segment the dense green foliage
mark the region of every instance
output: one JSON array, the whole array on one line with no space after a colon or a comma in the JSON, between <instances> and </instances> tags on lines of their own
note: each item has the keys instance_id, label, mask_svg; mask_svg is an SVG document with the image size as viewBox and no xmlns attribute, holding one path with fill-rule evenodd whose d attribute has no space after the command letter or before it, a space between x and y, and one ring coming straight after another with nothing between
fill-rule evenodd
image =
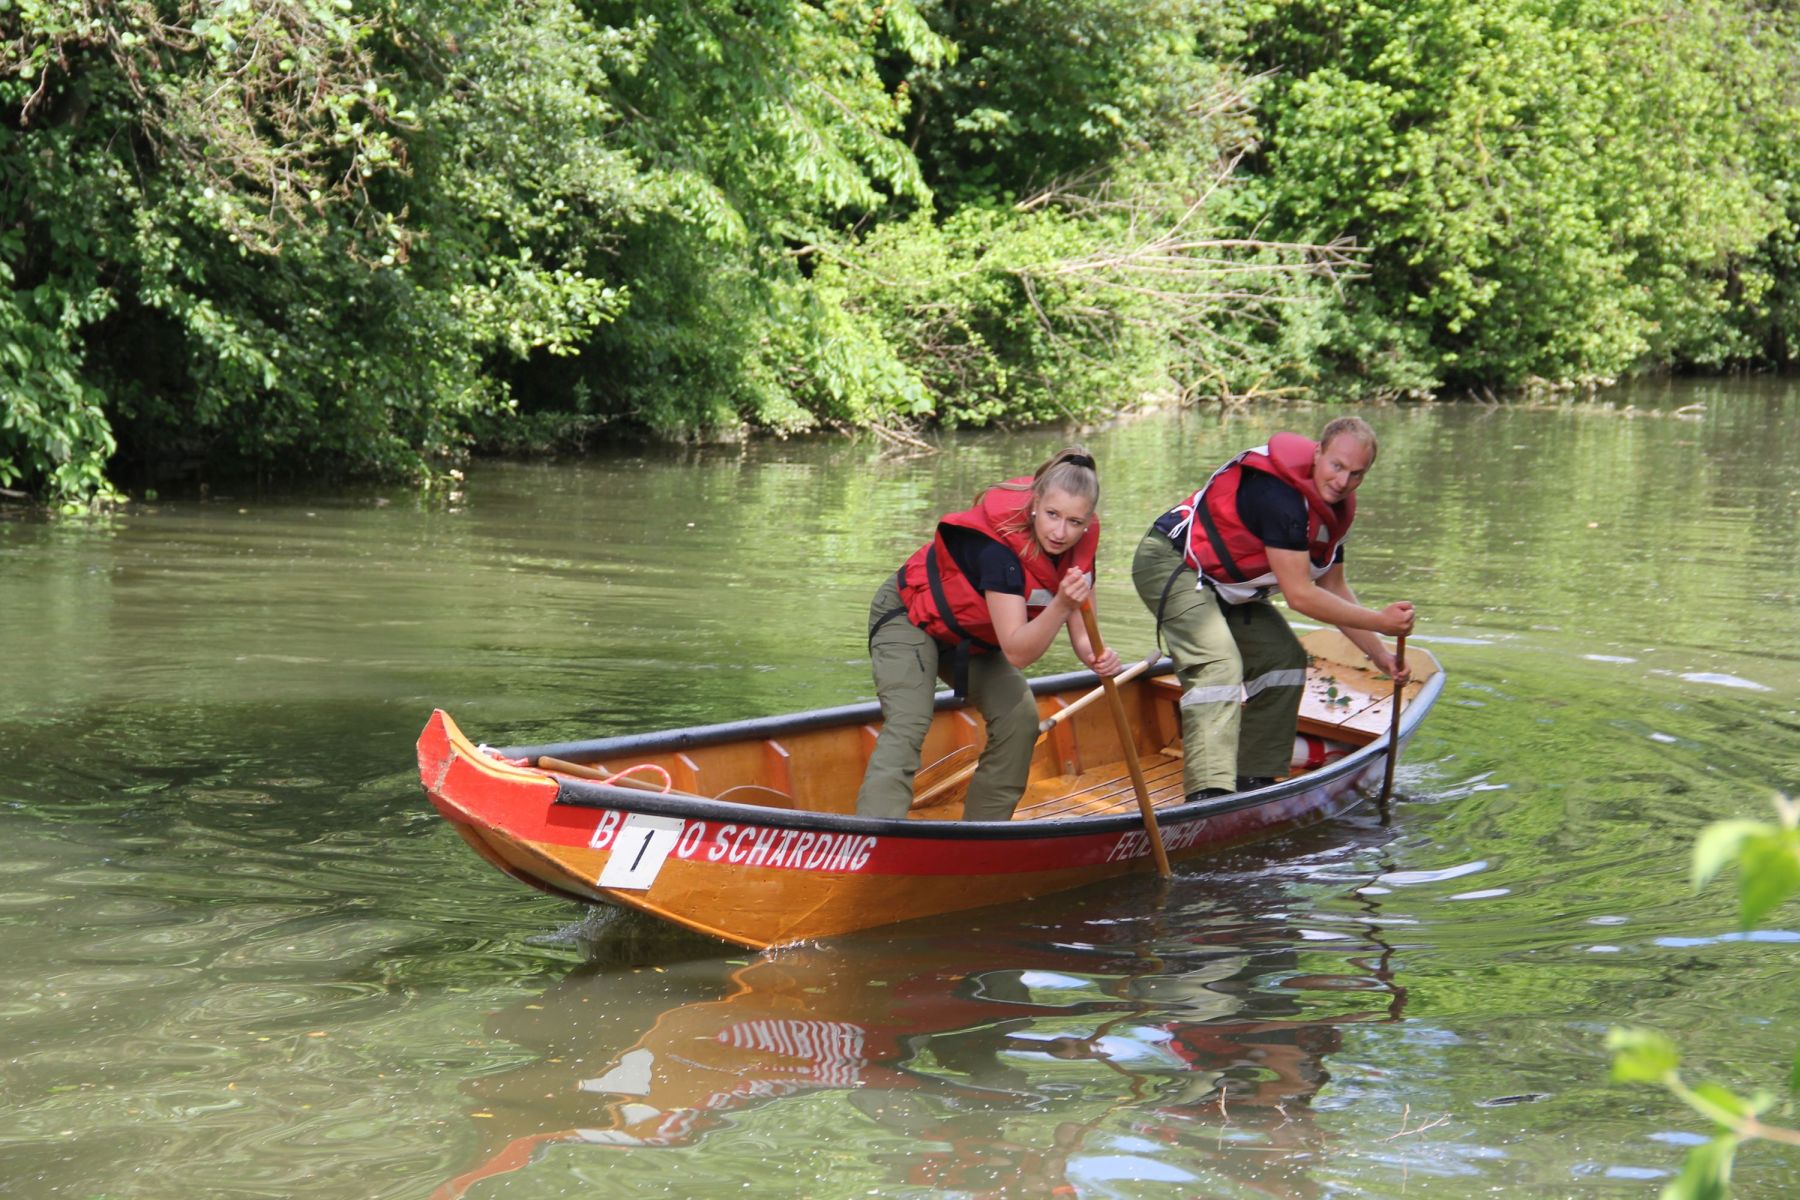
<instances>
[{"instance_id":1,"label":"dense green foliage","mask_svg":"<svg viewBox=\"0 0 1800 1200\"><path fill-rule=\"evenodd\" d=\"M1560 383L1609 377L1643 367L1786 361L1795 271L1789 180L1794 163L1793 24L1758 4L1675 6L1656 0L1266 0L1218 37L1273 73L1262 96L1265 144L1251 210L1283 237L1350 235L1368 249L1370 271L1324 319L1321 367L1378 392L1515 386L1537 377Z\"/></svg>"},{"instance_id":2,"label":"dense green foliage","mask_svg":"<svg viewBox=\"0 0 1800 1200\"><path fill-rule=\"evenodd\" d=\"M0 471L74 496L103 487L115 436L134 463L227 462L270 468L308 461L382 468L414 466L457 443L470 416L501 400L486 361L497 353L569 349L624 303L597 269L613 225L646 187L635 167L601 140L611 113L596 91L605 71L635 66L630 35L604 35L559 2L463 6L455 29L434 26L435 13L394 9L372 18L351 17L348 3L190 5L173 16L147 3L25 1L0 97L9 119L0 129L6 235L0 250L6 325L29 336L24 353L12 353Z\"/></svg>"},{"instance_id":3,"label":"dense green foliage","mask_svg":"<svg viewBox=\"0 0 1800 1200\"><path fill-rule=\"evenodd\" d=\"M1151 393L1235 398L1315 388L1374 396L1587 381L1648 369L1788 362L1800 340L1800 195L1793 14L1744 0L1712 7L1489 0L1268 0L1231 10L1193 0L691 0L7 0L0 20L0 483L75 502L207 471L379 470L425 477L472 446L526 448L602 436L1034 421L1106 414Z\"/></svg>"}]
</instances>

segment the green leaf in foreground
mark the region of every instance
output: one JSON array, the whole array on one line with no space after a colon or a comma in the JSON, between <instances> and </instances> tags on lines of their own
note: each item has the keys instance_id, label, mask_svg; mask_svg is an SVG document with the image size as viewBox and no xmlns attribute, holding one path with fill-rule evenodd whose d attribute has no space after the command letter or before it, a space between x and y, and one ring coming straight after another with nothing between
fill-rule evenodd
<instances>
[{"instance_id":1,"label":"green leaf in foreground","mask_svg":"<svg viewBox=\"0 0 1800 1200\"><path fill-rule=\"evenodd\" d=\"M1735 864L1739 871L1739 926L1746 930L1800 889L1800 813L1784 795L1775 797L1778 823L1738 819L1715 822L1704 828L1695 843L1692 874L1695 888L1703 887L1727 867Z\"/></svg>"},{"instance_id":2,"label":"green leaf in foreground","mask_svg":"<svg viewBox=\"0 0 1800 1200\"><path fill-rule=\"evenodd\" d=\"M1739 858L1741 876L1739 894L1740 901L1739 922L1741 928L1748 929L1800 888L1800 840L1793 831L1767 827L1767 831L1748 839L1741 848Z\"/></svg>"},{"instance_id":3,"label":"green leaf in foreground","mask_svg":"<svg viewBox=\"0 0 1800 1200\"><path fill-rule=\"evenodd\" d=\"M1722 1200L1727 1196L1732 1165L1739 1139L1731 1135L1721 1135L1689 1152L1677 1177L1664 1188L1661 1200Z\"/></svg>"},{"instance_id":4,"label":"green leaf in foreground","mask_svg":"<svg viewBox=\"0 0 1800 1200\"><path fill-rule=\"evenodd\" d=\"M1773 1098L1764 1090L1747 1099L1719 1084L1703 1083L1692 1088L1689 1100L1690 1106L1722 1126L1731 1127L1753 1120L1773 1103Z\"/></svg>"},{"instance_id":5,"label":"green leaf in foreground","mask_svg":"<svg viewBox=\"0 0 1800 1200\"><path fill-rule=\"evenodd\" d=\"M1679 1054L1673 1042L1661 1033L1642 1028L1614 1028L1607 1035L1607 1048L1614 1053L1612 1078L1619 1082L1664 1083L1679 1066Z\"/></svg>"},{"instance_id":6,"label":"green leaf in foreground","mask_svg":"<svg viewBox=\"0 0 1800 1200\"><path fill-rule=\"evenodd\" d=\"M1702 887L1737 860L1740 849L1748 839L1771 828L1767 823L1746 819L1718 821L1709 825L1702 831L1695 843L1692 876L1695 889Z\"/></svg>"}]
</instances>

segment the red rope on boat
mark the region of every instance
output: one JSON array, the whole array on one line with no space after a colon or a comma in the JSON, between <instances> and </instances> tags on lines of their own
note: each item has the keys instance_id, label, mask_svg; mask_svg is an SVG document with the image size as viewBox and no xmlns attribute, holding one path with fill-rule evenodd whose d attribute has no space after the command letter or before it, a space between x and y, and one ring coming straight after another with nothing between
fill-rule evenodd
<instances>
[{"instance_id":1,"label":"red rope on boat","mask_svg":"<svg viewBox=\"0 0 1800 1200\"><path fill-rule=\"evenodd\" d=\"M563 764L551 759L552 765L546 769L554 770L561 769L580 773L583 777L591 778L604 785L609 785L627 777L643 772L653 773L656 782L646 788L663 794L672 790L672 779L666 769L654 763L640 763L606 775L594 769L576 764ZM503 755L496 749L484 743L476 747L479 751L496 760L511 766L529 768L535 765L530 758L513 758Z\"/></svg>"},{"instance_id":2,"label":"red rope on boat","mask_svg":"<svg viewBox=\"0 0 1800 1200\"><path fill-rule=\"evenodd\" d=\"M502 754L495 748L483 742L476 747L478 751L506 765L517 767L530 767L534 764L527 758L513 758Z\"/></svg>"},{"instance_id":3,"label":"red rope on boat","mask_svg":"<svg viewBox=\"0 0 1800 1200\"><path fill-rule=\"evenodd\" d=\"M672 789L672 780L667 770L656 764L645 763L635 765L614 773L599 781L603 784L611 784L620 779L638 772L649 771L658 777L660 784L659 791L665 793Z\"/></svg>"}]
</instances>

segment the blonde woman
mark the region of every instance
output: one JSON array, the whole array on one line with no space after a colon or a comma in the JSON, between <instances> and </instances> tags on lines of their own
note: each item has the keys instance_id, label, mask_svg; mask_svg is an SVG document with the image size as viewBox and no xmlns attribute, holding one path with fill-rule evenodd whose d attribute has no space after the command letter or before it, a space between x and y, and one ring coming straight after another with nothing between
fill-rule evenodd
<instances>
[{"instance_id":1,"label":"blonde woman","mask_svg":"<svg viewBox=\"0 0 1800 1200\"><path fill-rule=\"evenodd\" d=\"M1097 475L1093 458L1079 446L1052 455L1032 476L1013 479L983 490L969 509L943 516L934 536L878 589L871 607L869 639L872 669L884 722L856 801L858 815L903 819L910 810L922 744L931 721L937 680L942 679L973 703L987 724L987 741L965 795L965 819L1009 821L1024 789L1038 730L1037 707L1022 670L1040 659L1063 628L1078 659L1102 676L1114 676L1121 666L1112 649L1095 656L1078 610L1091 597L1099 532Z\"/></svg>"}]
</instances>

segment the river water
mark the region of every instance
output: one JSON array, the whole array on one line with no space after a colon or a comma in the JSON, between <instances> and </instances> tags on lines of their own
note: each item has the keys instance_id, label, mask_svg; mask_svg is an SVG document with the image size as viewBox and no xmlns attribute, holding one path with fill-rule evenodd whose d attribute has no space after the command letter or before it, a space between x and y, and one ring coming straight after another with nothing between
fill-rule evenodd
<instances>
[{"instance_id":1,"label":"river water","mask_svg":"<svg viewBox=\"0 0 1800 1200\"><path fill-rule=\"evenodd\" d=\"M1349 576L1367 602L1412 598L1450 685L1401 766L1390 824L1365 815L1105 890L758 955L583 911L524 889L479 862L422 798L411 745L433 706L496 745L620 733L842 703L870 696L862 633L869 595L946 509L1060 446L1065 433L952 435L939 455L904 459L836 439L599 456L578 463L477 465L454 497L365 488L314 495L211 494L82 521L0 512L0 1195L11 1197L1067 1196L1126 1197L1651 1196L1703 1129L1660 1090L1609 1083L1605 1030L1629 1022L1674 1033L1692 1079L1782 1091L1800 1029L1800 934L1793 905L1740 934L1731 879L1696 894L1686 878L1693 836L1710 819L1769 816L1774 793L1800 793L1800 387L1739 380L1639 386L1579 404L1402 406L1369 412L1384 440L1349 553ZM1315 431L1328 409L1156 414L1084 434L1104 471L1101 619L1124 655L1148 651L1151 624L1129 588L1128 555L1142 526L1230 453L1283 426ZM1800 1193L1800 1155L1760 1144L1739 1155L1740 1196ZM1040 669L1074 665L1062 646Z\"/></svg>"}]
</instances>

